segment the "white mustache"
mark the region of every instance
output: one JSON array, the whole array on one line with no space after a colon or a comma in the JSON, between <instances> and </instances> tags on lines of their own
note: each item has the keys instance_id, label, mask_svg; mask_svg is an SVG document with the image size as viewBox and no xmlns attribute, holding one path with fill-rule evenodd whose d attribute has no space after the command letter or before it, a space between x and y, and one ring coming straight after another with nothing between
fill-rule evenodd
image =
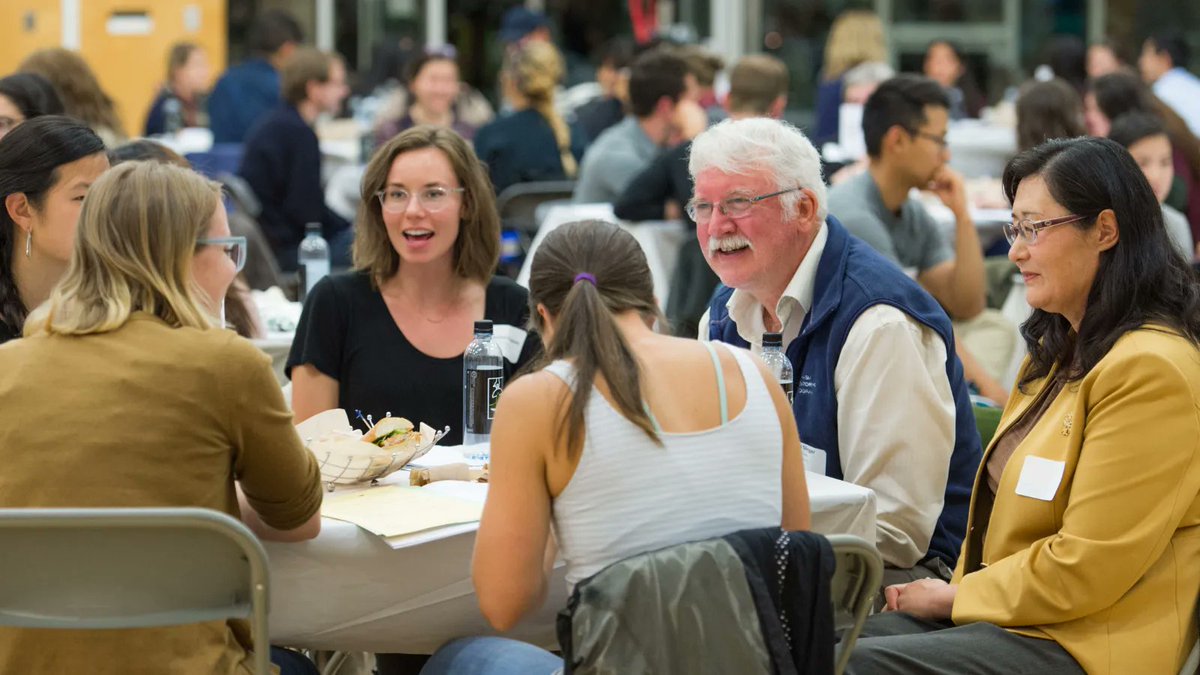
<instances>
[{"instance_id":1,"label":"white mustache","mask_svg":"<svg viewBox=\"0 0 1200 675\"><path fill-rule=\"evenodd\" d=\"M753 246L749 239L740 235L729 235L729 236L717 238L716 237L708 239L708 253L713 254L719 250L730 251L745 247L753 249Z\"/></svg>"}]
</instances>

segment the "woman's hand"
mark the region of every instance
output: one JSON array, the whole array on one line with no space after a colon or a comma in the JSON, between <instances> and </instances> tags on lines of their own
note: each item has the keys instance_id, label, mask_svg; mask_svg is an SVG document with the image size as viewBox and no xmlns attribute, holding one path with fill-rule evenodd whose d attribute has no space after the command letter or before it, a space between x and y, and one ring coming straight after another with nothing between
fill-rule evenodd
<instances>
[{"instance_id":1,"label":"woman's hand","mask_svg":"<svg viewBox=\"0 0 1200 675\"><path fill-rule=\"evenodd\" d=\"M901 611L917 617L932 620L942 620L951 618L957 587L939 579L922 579L910 583L888 586L884 590L886 604L885 611Z\"/></svg>"}]
</instances>

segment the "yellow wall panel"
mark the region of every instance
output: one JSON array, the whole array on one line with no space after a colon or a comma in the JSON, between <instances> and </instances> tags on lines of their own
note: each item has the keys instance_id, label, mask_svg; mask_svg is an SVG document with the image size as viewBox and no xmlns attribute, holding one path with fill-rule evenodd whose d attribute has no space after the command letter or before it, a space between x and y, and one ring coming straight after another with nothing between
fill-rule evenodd
<instances>
[{"instance_id":1,"label":"yellow wall panel","mask_svg":"<svg viewBox=\"0 0 1200 675\"><path fill-rule=\"evenodd\" d=\"M0 75L6 75L13 72L26 55L39 49L61 45L61 0L0 0L0 66Z\"/></svg>"},{"instance_id":2,"label":"yellow wall panel","mask_svg":"<svg viewBox=\"0 0 1200 675\"><path fill-rule=\"evenodd\" d=\"M197 43L205 48L210 61L214 80L224 70L227 45L226 0L86 0L81 3L81 37L80 52L96 72L104 89L115 99L125 131L132 136L140 135L148 108L166 76L166 58L172 43L183 40Z\"/></svg>"}]
</instances>

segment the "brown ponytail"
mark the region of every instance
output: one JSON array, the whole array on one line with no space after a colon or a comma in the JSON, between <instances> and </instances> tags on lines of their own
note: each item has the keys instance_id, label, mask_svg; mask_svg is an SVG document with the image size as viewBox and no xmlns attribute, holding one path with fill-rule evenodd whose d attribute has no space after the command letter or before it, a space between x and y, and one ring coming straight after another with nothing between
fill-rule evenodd
<instances>
[{"instance_id":1,"label":"brown ponytail","mask_svg":"<svg viewBox=\"0 0 1200 675\"><path fill-rule=\"evenodd\" d=\"M584 439L584 414L597 374L606 382L618 412L639 427L655 442L660 441L643 403L640 381L640 365L615 322L613 315L633 309L648 319L663 319L654 297L652 277L643 251L632 235L615 225L600 221L584 221L563 225L547 235L533 257L530 280L531 315L537 328L542 328L537 306L542 304L555 321L555 333L543 356L545 362L563 359L571 361L575 371L577 386L573 388L567 413L556 429L556 438L566 438L568 458L575 459L581 451ZM583 272L596 280L585 279L575 280Z\"/></svg>"}]
</instances>

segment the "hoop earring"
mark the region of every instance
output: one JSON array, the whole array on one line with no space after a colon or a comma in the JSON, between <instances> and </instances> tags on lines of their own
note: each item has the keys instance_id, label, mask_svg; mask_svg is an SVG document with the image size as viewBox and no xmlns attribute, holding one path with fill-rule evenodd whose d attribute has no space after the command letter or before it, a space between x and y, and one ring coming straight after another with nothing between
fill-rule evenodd
<instances>
[{"instance_id":1,"label":"hoop earring","mask_svg":"<svg viewBox=\"0 0 1200 675\"><path fill-rule=\"evenodd\" d=\"M32 243L32 232L31 230L27 232L27 237L25 249L25 255L28 259L31 257Z\"/></svg>"}]
</instances>

